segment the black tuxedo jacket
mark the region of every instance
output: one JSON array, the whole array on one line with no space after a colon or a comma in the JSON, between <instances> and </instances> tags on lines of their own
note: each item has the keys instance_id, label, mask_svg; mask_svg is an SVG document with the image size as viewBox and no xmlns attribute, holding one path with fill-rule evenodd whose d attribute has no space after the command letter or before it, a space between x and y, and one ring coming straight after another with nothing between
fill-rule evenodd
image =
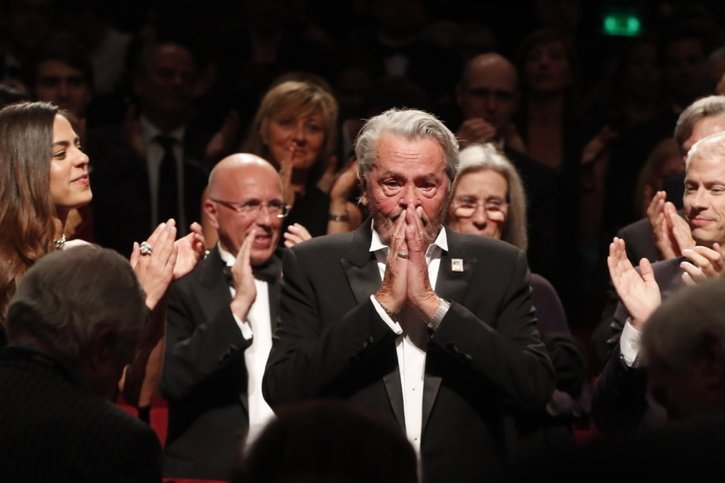
<instances>
[{"instance_id":1,"label":"black tuxedo jacket","mask_svg":"<svg viewBox=\"0 0 725 483\"><path fill-rule=\"evenodd\" d=\"M239 453L248 429L247 375L243 352L252 343L244 339L229 307L231 300L229 285L223 272L224 264L216 247L189 275L172 284L168 297L165 355L160 385L161 393L169 402L169 423L164 459L164 476L224 480L229 479L231 467ZM271 320L276 321L280 287L278 278L268 282ZM272 262L282 267L276 255Z\"/></svg>"},{"instance_id":2,"label":"black tuxedo jacket","mask_svg":"<svg viewBox=\"0 0 725 483\"><path fill-rule=\"evenodd\" d=\"M608 357L602 371L597 380L592 397L592 414L593 420L599 430L606 433L626 433L658 426L664 422L665 416L660 407L649 405L646 398L646 377L643 368L628 367L621 358L620 349L620 337L629 314L623 304L619 302L609 325L600 327L598 336L608 347ZM680 257L652 264L655 278L660 288L663 300L685 285L682 279L683 270L679 266L684 259Z\"/></svg>"},{"instance_id":3,"label":"black tuxedo jacket","mask_svg":"<svg viewBox=\"0 0 725 483\"><path fill-rule=\"evenodd\" d=\"M138 157L126 144L120 126L108 126L90 132L86 146L93 170L91 175L94 240L101 245L115 250L127 256L131 253L133 242L145 240L154 229L151 218L151 205L148 172L146 159ZM187 140L193 137L189 132L185 137L184 150L186 154L183 164L184 168L184 209L187 226L180 226L177 219L178 234L182 235L188 232L188 224L200 220L201 197L207 182L207 173L203 165L191 156L192 149Z\"/></svg>"},{"instance_id":4,"label":"black tuxedo jacket","mask_svg":"<svg viewBox=\"0 0 725 483\"><path fill-rule=\"evenodd\" d=\"M431 335L427 351L424 388L422 438L421 443L423 478L425 482L497 480L501 475L513 436L508 424L509 409L541 410L552 394L554 379L552 367L536 328L530 296L529 275L525 254L509 244L477 236L448 232L449 251L442 255L435 292L452 304L436 332ZM330 397L349 399L368 406L395 419L404 428L404 410L394 333L378 314L369 298L382 283L374 254L369 252L371 233L369 221L354 232L315 238L292 248L283 255L284 278L279 323L263 383L264 395L272 406L309 398ZM462 272L452 269L462 264Z\"/></svg>"},{"instance_id":5,"label":"black tuxedo jacket","mask_svg":"<svg viewBox=\"0 0 725 483\"><path fill-rule=\"evenodd\" d=\"M53 358L32 350L16 347L6 347L0 353L0 482L49 482L68 483L95 482L123 483L161 482L161 448L155 433L147 424L94 393L68 368Z\"/></svg>"}]
</instances>

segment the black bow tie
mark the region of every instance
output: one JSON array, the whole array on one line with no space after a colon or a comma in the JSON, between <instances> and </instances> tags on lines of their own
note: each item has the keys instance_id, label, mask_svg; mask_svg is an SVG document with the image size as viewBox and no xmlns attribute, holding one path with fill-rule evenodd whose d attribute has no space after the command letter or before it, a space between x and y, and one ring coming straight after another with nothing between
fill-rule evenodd
<instances>
[{"instance_id":1,"label":"black bow tie","mask_svg":"<svg viewBox=\"0 0 725 483\"><path fill-rule=\"evenodd\" d=\"M278 258L273 256L264 264L252 267L253 274L253 278L271 283L275 282L279 277L281 273L281 264ZM224 265L223 270L227 282L231 285L233 284L233 277L231 271L231 267L227 265Z\"/></svg>"}]
</instances>

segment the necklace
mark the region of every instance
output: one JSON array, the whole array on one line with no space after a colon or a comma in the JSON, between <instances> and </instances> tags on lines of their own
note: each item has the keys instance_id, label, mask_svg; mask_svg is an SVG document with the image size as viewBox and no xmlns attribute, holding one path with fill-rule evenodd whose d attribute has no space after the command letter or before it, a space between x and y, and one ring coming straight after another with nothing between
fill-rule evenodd
<instances>
[{"instance_id":1,"label":"necklace","mask_svg":"<svg viewBox=\"0 0 725 483\"><path fill-rule=\"evenodd\" d=\"M66 238L64 233L61 237L61 238L54 240L54 245L56 249L63 249L66 242Z\"/></svg>"}]
</instances>

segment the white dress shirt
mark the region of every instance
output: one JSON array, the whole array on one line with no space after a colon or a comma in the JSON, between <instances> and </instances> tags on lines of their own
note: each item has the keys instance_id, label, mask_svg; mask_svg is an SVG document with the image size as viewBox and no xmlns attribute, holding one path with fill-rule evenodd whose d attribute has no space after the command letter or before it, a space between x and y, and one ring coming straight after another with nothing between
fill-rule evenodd
<instances>
[{"instance_id":1,"label":"white dress shirt","mask_svg":"<svg viewBox=\"0 0 725 483\"><path fill-rule=\"evenodd\" d=\"M232 314L246 340L252 340L252 344L244 351L245 364L247 371L247 394L249 413L249 431L245 442L246 446L252 443L270 420L274 419L274 413L262 395L262 381L268 356L272 346L272 335L268 283L265 281L254 279L257 294L254 302L250 308L245 320L240 320L236 315ZM235 258L232 254L224 250L218 245L221 258L230 267L234 264ZM230 287L231 295L235 297L235 289Z\"/></svg>"},{"instance_id":2,"label":"white dress shirt","mask_svg":"<svg viewBox=\"0 0 725 483\"><path fill-rule=\"evenodd\" d=\"M395 321L387 314L375 297L370 297L378 313L396 334L396 349L403 395L406 435L418 454L420 454L420 442L422 430L422 410L425 368L428 333L428 329L425 325L418 322L407 325L406 320ZM442 251L448 251L447 239L445 229L441 229L436 239L426 250L426 259L431 287L435 289ZM377 232L373 227L370 251L375 253L382 280L386 267L386 259L389 248L383 244Z\"/></svg>"},{"instance_id":3,"label":"white dress shirt","mask_svg":"<svg viewBox=\"0 0 725 483\"><path fill-rule=\"evenodd\" d=\"M638 364L638 359L640 348L641 332L632 326L629 321L626 321L620 337L620 353L625 363L628 367L632 367Z\"/></svg>"}]
</instances>

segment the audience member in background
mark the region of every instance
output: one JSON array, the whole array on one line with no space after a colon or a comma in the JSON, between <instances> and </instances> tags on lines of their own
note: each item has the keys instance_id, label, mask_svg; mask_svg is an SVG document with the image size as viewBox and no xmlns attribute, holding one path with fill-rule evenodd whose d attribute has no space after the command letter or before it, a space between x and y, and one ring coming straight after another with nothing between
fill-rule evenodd
<instances>
[{"instance_id":1,"label":"audience member in background","mask_svg":"<svg viewBox=\"0 0 725 483\"><path fill-rule=\"evenodd\" d=\"M0 217L0 266L0 318L4 319L8 302L26 271L38 260L49 252L85 242L78 240L65 241L65 227L69 210L88 205L92 198L88 172L89 159L80 148L80 142L67 117L54 105L40 102L10 105L0 111ZM153 316L122 385L129 402L135 405L146 405L154 386L160 362L150 354L162 338L165 313L165 294L171 279L181 277L192 269L200 257L203 246L199 225L193 227L191 234L175 242L176 229L174 220L159 225L145 242L144 250L134 241L131 262L146 293L146 302Z\"/></svg>"},{"instance_id":2,"label":"audience member in background","mask_svg":"<svg viewBox=\"0 0 725 483\"><path fill-rule=\"evenodd\" d=\"M528 260L532 269L557 282L557 275L561 273L561 266L553 248L557 246L557 180L555 171L534 161L525 154L525 148L512 119L518 104L518 76L514 65L499 54L488 53L474 56L465 63L461 79L456 89L456 99L462 115L462 121L456 133L460 146L464 148L473 143L489 142L498 147L515 166L524 184L529 197L529 204L525 207L529 213L528 224L525 228L529 236Z\"/></svg>"},{"instance_id":3,"label":"audience member in background","mask_svg":"<svg viewBox=\"0 0 725 483\"><path fill-rule=\"evenodd\" d=\"M148 316L146 297L128 261L112 250L86 245L46 255L25 274L9 307L6 325L10 346L0 350L0 424L3 428L0 434L0 478L4 481L55 482L103 481L108 482L160 482L161 448L153 430L112 403L124 367L130 362L144 331Z\"/></svg>"},{"instance_id":4,"label":"audience member in background","mask_svg":"<svg viewBox=\"0 0 725 483\"><path fill-rule=\"evenodd\" d=\"M281 226L287 210L282 198L281 182L277 170L264 160L251 154L235 154L220 161L212 170L204 207L208 219L217 232L219 241L193 272L172 285L169 295L165 354L160 388L169 405L169 424L165 452L164 475L170 477L224 480L228 478L235 456L244 442L251 442L274 414L262 397L261 382L274 331L279 303L281 264L277 250Z\"/></svg>"},{"instance_id":5,"label":"audience member in background","mask_svg":"<svg viewBox=\"0 0 725 483\"><path fill-rule=\"evenodd\" d=\"M670 138L676 118L667 105L657 38L650 36L642 36L624 40L613 59L612 74L606 85L606 95L593 96L592 117L601 116L599 132L589 140L582 153L581 160L579 228L579 244L589 255L592 264L604 267L602 248L621 226L641 216L633 205L637 177L644 163L657 143L664 139Z\"/></svg>"},{"instance_id":6,"label":"audience member in background","mask_svg":"<svg viewBox=\"0 0 725 483\"><path fill-rule=\"evenodd\" d=\"M131 40L131 35L118 29L114 24L114 9L119 9L118 5L88 0L70 0L63 2L63 8L60 13L65 28L76 31L88 51L92 75L87 78L91 80L91 85L95 96L100 98L115 93L125 73L127 53ZM78 25L84 26L79 30Z\"/></svg>"},{"instance_id":7,"label":"audience member in background","mask_svg":"<svg viewBox=\"0 0 725 483\"><path fill-rule=\"evenodd\" d=\"M368 483L414 483L418 481L416 454L398 425L361 406L330 400L321 400L295 404L280 408L277 419L269 424L252 447L245 450L232 479L232 483L323 482Z\"/></svg>"},{"instance_id":8,"label":"audience member in background","mask_svg":"<svg viewBox=\"0 0 725 483\"><path fill-rule=\"evenodd\" d=\"M330 185L319 186L324 173L336 164L336 149L338 104L328 89L320 84L309 80L290 80L273 85L263 97L253 120L242 150L269 160L279 171L282 179L284 200L292 208L283 226L284 242L295 243L306 237L326 234L338 222L347 223L351 204L347 199L332 199Z\"/></svg>"},{"instance_id":9,"label":"audience member in background","mask_svg":"<svg viewBox=\"0 0 725 483\"><path fill-rule=\"evenodd\" d=\"M94 161L93 181L96 192L92 206L93 210L95 238L98 243L127 255L133 241L141 239L161 221L171 218L176 220L180 235L187 234L189 224L200 219L199 201L206 183L207 174L202 161L209 137L190 126L189 121L192 114L198 78L198 64L190 48L174 42L162 41L145 45L136 57L132 73L135 104L129 109L128 117L123 125L103 126L88 133L87 151Z\"/></svg>"},{"instance_id":10,"label":"audience member in background","mask_svg":"<svg viewBox=\"0 0 725 483\"><path fill-rule=\"evenodd\" d=\"M588 320L589 299L595 294L587 271L589 267L579 250L577 242L578 220L580 160L585 140L591 135L588 116L583 115L578 94L579 90L577 64L573 48L565 35L555 30L534 30L523 39L517 51L517 64L521 77L521 98L516 121L518 129L526 147L526 153L531 159L557 171L557 226L556 253L562 273L551 275L547 272L540 272L552 279L574 320Z\"/></svg>"},{"instance_id":11,"label":"audience member in background","mask_svg":"<svg viewBox=\"0 0 725 483\"><path fill-rule=\"evenodd\" d=\"M671 107L674 113L678 114L697 99L710 93L707 58L710 51L709 41L705 33L690 25L684 23L667 32L663 35L660 47L662 54L664 78Z\"/></svg>"},{"instance_id":12,"label":"audience member in background","mask_svg":"<svg viewBox=\"0 0 725 483\"><path fill-rule=\"evenodd\" d=\"M690 226L692 238L697 245L682 250L682 256L654 264L642 258L637 272L626 256L624 242L616 237L611 245L608 263L613 285L620 299L611 326L622 329L619 338L596 384L593 397L592 414L599 429L608 432L625 432L660 425L664 419L661 408L645 398L647 378L641 366L640 348L641 333L646 327L650 316L662 301L685 285L692 285L720 275L723 270L721 247L725 245L725 231L720 220L723 202L720 196L720 185L725 175L725 133L719 132L697 141L688 152L686 163L684 206L686 218Z\"/></svg>"},{"instance_id":13,"label":"audience member in background","mask_svg":"<svg viewBox=\"0 0 725 483\"><path fill-rule=\"evenodd\" d=\"M29 52L44 41L57 25L58 13L60 9L60 2L56 0L1 0L0 5L0 28L2 32L2 38L0 42L0 81L18 85L22 84L22 65Z\"/></svg>"},{"instance_id":14,"label":"audience member in background","mask_svg":"<svg viewBox=\"0 0 725 483\"><path fill-rule=\"evenodd\" d=\"M459 170L453 185L447 216L447 225L454 231L473 234L503 240L523 250L527 249L526 216L526 197L521 180L512 164L491 145L481 145L473 144L461 151ZM533 273L531 277L532 301L536 311L538 329L552 359L557 378L556 389L544 412L520 420L520 428L525 438L527 430L534 430L543 425L553 430L547 436L555 439L545 441L544 450L549 445L571 443L571 425L576 418L586 416L590 408L581 406L581 396L587 373L583 352L571 334L564 309L558 295L552 286L545 278Z\"/></svg>"}]
</instances>

